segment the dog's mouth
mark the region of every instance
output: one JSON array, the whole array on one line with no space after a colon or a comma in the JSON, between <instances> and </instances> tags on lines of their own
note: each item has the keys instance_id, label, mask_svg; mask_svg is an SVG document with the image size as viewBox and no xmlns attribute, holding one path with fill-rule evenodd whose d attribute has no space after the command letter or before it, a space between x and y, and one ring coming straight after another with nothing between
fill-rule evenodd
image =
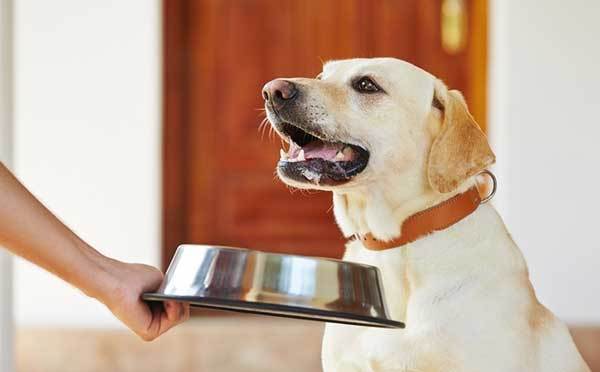
<instances>
[{"instance_id":1,"label":"dog's mouth","mask_svg":"<svg viewBox=\"0 0 600 372\"><path fill-rule=\"evenodd\" d=\"M291 123L283 122L276 125L280 135L289 145L289 149L280 151L280 160L278 164L278 171L284 176L298 182L334 186L346 183L365 169L369 158L369 151L357 145L336 141L328 141L323 134L312 130L309 132Z\"/></svg>"}]
</instances>

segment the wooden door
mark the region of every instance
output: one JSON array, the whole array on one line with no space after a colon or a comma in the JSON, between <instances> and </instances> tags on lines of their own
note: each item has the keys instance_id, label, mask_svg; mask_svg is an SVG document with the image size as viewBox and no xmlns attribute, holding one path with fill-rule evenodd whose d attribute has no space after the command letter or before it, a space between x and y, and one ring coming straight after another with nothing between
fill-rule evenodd
<instances>
[{"instance_id":1,"label":"wooden door","mask_svg":"<svg viewBox=\"0 0 600 372\"><path fill-rule=\"evenodd\" d=\"M257 131L263 117L261 91L262 84L276 77L315 76L320 72L322 61L353 57L392 56L412 62L441 77L452 87L463 90L481 124L484 116L485 36L485 1L464 2L471 16L467 17L469 34L464 49L451 54L442 49L440 34L442 0L165 0L164 143L164 264L168 263L176 246L181 243L209 243L247 247L256 249L334 257L341 256L344 242L334 222L330 193L291 191L274 177L274 169L279 156L280 141Z\"/></svg>"}]
</instances>

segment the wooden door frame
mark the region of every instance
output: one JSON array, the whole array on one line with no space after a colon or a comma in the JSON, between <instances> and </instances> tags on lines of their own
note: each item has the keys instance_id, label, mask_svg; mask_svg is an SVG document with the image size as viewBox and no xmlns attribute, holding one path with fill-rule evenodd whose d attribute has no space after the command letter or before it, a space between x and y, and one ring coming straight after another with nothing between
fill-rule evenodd
<instances>
[{"instance_id":1,"label":"wooden door frame","mask_svg":"<svg viewBox=\"0 0 600 372\"><path fill-rule=\"evenodd\" d=\"M162 70L163 88L163 111L162 116L163 126L162 163L162 268L166 270L172 255L179 244L186 242L187 233L186 228L186 202L187 188L185 175L189 150L187 139L189 131L189 122L187 118L188 98L187 74L188 68L187 64L188 42L187 37L188 23L187 12L189 0L162 0L163 16L163 66ZM470 106L473 115L485 132L486 128L487 102L487 79L488 1L469 0L470 8L469 26L470 44L467 58L472 74L469 88L469 96L473 97Z\"/></svg>"},{"instance_id":2,"label":"wooden door frame","mask_svg":"<svg viewBox=\"0 0 600 372\"><path fill-rule=\"evenodd\" d=\"M489 15L488 11L489 7L488 0L470 0L470 14L468 23L469 31L469 41L471 44L468 50L468 62L470 65L472 73L472 77L469 88L471 100L469 103L469 108L472 114L483 131L487 133L487 99L488 95L487 91L488 69L489 62L488 57L488 44L489 36L488 19Z\"/></svg>"},{"instance_id":3,"label":"wooden door frame","mask_svg":"<svg viewBox=\"0 0 600 372\"><path fill-rule=\"evenodd\" d=\"M186 53L187 19L186 14L187 0L162 0L163 18L162 38L163 48L163 65L162 70L163 88L163 110L162 115L163 125L162 166L162 245L161 253L162 268L167 269L171 257L178 245L185 241L186 233L186 226L185 221L186 211L185 194L186 196L185 173L187 156L186 135L189 123L186 119L186 111L188 103L186 96Z\"/></svg>"}]
</instances>

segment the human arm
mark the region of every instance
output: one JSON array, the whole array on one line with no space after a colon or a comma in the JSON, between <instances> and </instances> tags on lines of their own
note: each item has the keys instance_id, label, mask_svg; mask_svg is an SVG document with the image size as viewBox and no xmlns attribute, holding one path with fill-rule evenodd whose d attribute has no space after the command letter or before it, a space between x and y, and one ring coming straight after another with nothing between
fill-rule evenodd
<instances>
[{"instance_id":1,"label":"human arm","mask_svg":"<svg viewBox=\"0 0 600 372\"><path fill-rule=\"evenodd\" d=\"M124 263L104 256L82 240L60 221L46 208L0 163L0 245L16 254L56 275L104 304L129 328L145 340L152 340L189 317L189 307L180 303L166 301L163 306L159 304L149 305L140 299L142 292L156 290L164 275L157 269L148 265Z\"/></svg>"}]
</instances>

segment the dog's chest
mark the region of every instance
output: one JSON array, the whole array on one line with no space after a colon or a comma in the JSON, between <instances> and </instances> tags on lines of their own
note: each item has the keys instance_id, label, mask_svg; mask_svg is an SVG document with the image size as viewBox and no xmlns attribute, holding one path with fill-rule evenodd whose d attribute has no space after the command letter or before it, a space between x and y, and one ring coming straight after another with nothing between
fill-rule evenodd
<instances>
[{"instance_id":1,"label":"dog's chest","mask_svg":"<svg viewBox=\"0 0 600 372\"><path fill-rule=\"evenodd\" d=\"M417 273L402 250L393 250L382 252L369 252L350 243L344 259L372 265L380 268L389 314L395 320L407 321L410 317L411 325L405 329L382 329L359 327L352 327L328 324L324 336L323 355L325 371L371 371L376 372L395 371L431 371L450 370L445 368L456 363L449 359L449 355L457 355L448 350L447 341L450 336L441 333L444 328L425 319L430 317L425 314L415 314L421 312L419 303L423 297L434 296L421 289L418 293L416 289L424 283L418 283ZM437 321L443 321L442 317L432 317Z\"/></svg>"}]
</instances>

